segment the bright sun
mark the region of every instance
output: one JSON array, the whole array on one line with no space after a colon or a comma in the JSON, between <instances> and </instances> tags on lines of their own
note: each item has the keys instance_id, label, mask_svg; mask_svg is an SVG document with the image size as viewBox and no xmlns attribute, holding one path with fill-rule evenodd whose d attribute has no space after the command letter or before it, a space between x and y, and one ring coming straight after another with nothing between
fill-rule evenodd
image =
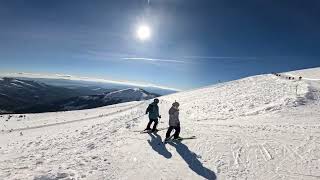
<instances>
[{"instance_id":1,"label":"bright sun","mask_svg":"<svg viewBox=\"0 0 320 180\"><path fill-rule=\"evenodd\" d=\"M138 27L137 30L137 37L141 40L143 41L146 40L150 39L151 34L151 30L150 30L149 26L145 25L142 25Z\"/></svg>"}]
</instances>

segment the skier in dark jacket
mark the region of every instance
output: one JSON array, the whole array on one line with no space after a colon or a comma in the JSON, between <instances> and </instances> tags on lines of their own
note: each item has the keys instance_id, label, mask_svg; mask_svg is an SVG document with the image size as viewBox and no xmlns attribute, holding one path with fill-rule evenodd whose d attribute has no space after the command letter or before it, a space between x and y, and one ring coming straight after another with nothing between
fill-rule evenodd
<instances>
[{"instance_id":1,"label":"skier in dark jacket","mask_svg":"<svg viewBox=\"0 0 320 180\"><path fill-rule=\"evenodd\" d=\"M161 118L161 115L159 115L159 106L158 108L159 99L154 99L154 102L150 104L149 105L146 111L146 114L149 114L149 122L145 130L151 130L150 125L151 127L152 122L154 122L153 129L152 127L152 132L155 132L159 130L157 130L158 118Z\"/></svg>"},{"instance_id":2,"label":"skier in dark jacket","mask_svg":"<svg viewBox=\"0 0 320 180\"><path fill-rule=\"evenodd\" d=\"M180 139L179 135L180 133L180 129L179 112L179 104L178 102L174 102L172 105L172 106L169 111L169 127L166 134L166 139L164 140L168 140L173 129L175 130L174 137L174 139Z\"/></svg>"}]
</instances>

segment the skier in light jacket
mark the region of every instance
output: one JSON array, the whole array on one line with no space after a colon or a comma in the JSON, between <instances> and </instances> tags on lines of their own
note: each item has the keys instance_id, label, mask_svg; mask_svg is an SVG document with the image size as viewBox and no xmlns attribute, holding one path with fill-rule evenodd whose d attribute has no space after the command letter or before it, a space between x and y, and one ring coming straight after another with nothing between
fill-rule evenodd
<instances>
[{"instance_id":1,"label":"skier in light jacket","mask_svg":"<svg viewBox=\"0 0 320 180\"><path fill-rule=\"evenodd\" d=\"M180 129L179 112L179 104L178 102L174 102L172 105L172 106L169 111L169 127L166 134L166 140L168 140L173 129L175 130L174 137L174 139L180 139L179 135L180 133Z\"/></svg>"}]
</instances>

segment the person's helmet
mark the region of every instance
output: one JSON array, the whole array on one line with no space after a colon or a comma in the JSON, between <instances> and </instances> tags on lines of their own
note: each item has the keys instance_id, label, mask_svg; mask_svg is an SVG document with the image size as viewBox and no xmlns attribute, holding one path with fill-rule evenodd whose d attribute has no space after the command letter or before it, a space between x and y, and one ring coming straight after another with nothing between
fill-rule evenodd
<instances>
[{"instance_id":1,"label":"person's helmet","mask_svg":"<svg viewBox=\"0 0 320 180\"><path fill-rule=\"evenodd\" d=\"M155 104L156 103L159 103L159 99L155 98L157 99L154 99Z\"/></svg>"},{"instance_id":2,"label":"person's helmet","mask_svg":"<svg viewBox=\"0 0 320 180\"><path fill-rule=\"evenodd\" d=\"M179 103L175 101L172 105L172 106L179 107L180 104Z\"/></svg>"}]
</instances>

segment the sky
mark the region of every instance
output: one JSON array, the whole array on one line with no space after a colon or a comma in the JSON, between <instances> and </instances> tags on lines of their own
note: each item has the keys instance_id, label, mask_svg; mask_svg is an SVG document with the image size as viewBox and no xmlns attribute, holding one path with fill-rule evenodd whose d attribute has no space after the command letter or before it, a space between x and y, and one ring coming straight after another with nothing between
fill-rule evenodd
<instances>
[{"instance_id":1,"label":"sky","mask_svg":"<svg viewBox=\"0 0 320 180\"><path fill-rule=\"evenodd\" d=\"M297 0L266 1L262 0L189 0L89 0L0 0L0 72L24 72L53 73L102 78L106 79L148 83L185 90L200 87L253 75L274 72L281 72L320 66L320 1L316 0L301 1ZM150 28L151 34L148 40L137 39L136 31L140 25L146 25Z\"/></svg>"}]
</instances>

